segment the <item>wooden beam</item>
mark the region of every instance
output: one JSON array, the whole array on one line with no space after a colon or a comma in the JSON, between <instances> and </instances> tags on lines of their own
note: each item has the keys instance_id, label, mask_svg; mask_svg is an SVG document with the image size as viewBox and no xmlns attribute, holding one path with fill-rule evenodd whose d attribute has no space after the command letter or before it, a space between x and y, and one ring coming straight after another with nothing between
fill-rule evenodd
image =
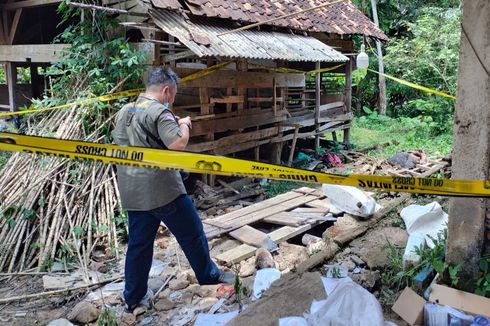
<instances>
[{"instance_id":1,"label":"wooden beam","mask_svg":"<svg viewBox=\"0 0 490 326\"><path fill-rule=\"evenodd\" d=\"M210 103L212 104L217 103L244 103L244 96L226 96L222 98L211 97L210 99Z\"/></svg>"},{"instance_id":2,"label":"wooden beam","mask_svg":"<svg viewBox=\"0 0 490 326\"><path fill-rule=\"evenodd\" d=\"M186 50L188 51L184 51L173 54L165 55L162 60L164 62L170 62L181 59L188 58L196 55L195 54L195 53L190 50Z\"/></svg>"},{"instance_id":3,"label":"wooden beam","mask_svg":"<svg viewBox=\"0 0 490 326\"><path fill-rule=\"evenodd\" d=\"M295 148L296 146L297 138L299 130L299 126L296 126L295 129L293 138L292 142L291 149L288 161L288 166L291 167L294 156Z\"/></svg>"},{"instance_id":4,"label":"wooden beam","mask_svg":"<svg viewBox=\"0 0 490 326\"><path fill-rule=\"evenodd\" d=\"M8 11L10 10L14 10L22 8L31 8L35 7L51 5L58 4L62 2L61 0L25 0L23 1L19 1L6 4L0 6L0 10Z\"/></svg>"},{"instance_id":5,"label":"wooden beam","mask_svg":"<svg viewBox=\"0 0 490 326\"><path fill-rule=\"evenodd\" d=\"M101 6L88 4L71 2L67 2L68 6L91 10L97 10L105 12L131 16L147 17L149 15L145 13L144 13L129 11L127 10Z\"/></svg>"},{"instance_id":6,"label":"wooden beam","mask_svg":"<svg viewBox=\"0 0 490 326\"><path fill-rule=\"evenodd\" d=\"M202 77L179 84L179 87L193 87L197 88L201 87L224 88L270 88L273 83L273 78L276 78L277 87L305 87L305 78L304 74L267 73L261 72L247 72L227 70L222 69L211 73ZM182 77L200 70L190 69L176 68L175 70L178 75ZM240 96L245 94L236 94Z\"/></svg>"},{"instance_id":7,"label":"wooden beam","mask_svg":"<svg viewBox=\"0 0 490 326\"><path fill-rule=\"evenodd\" d=\"M10 29L8 40L8 44L13 44L13 43L18 25L22 12L22 8L15 10L15 14Z\"/></svg>"},{"instance_id":8,"label":"wooden beam","mask_svg":"<svg viewBox=\"0 0 490 326\"><path fill-rule=\"evenodd\" d=\"M0 45L0 61L23 62L27 61L34 62L56 62L60 60L62 56L62 52L66 50L70 46L67 44L31 44L27 45Z\"/></svg>"},{"instance_id":9,"label":"wooden beam","mask_svg":"<svg viewBox=\"0 0 490 326\"><path fill-rule=\"evenodd\" d=\"M275 116L277 113L277 85L276 80L277 79L273 78L273 111Z\"/></svg>"},{"instance_id":10,"label":"wooden beam","mask_svg":"<svg viewBox=\"0 0 490 326\"><path fill-rule=\"evenodd\" d=\"M3 16L4 15L0 15L0 45L6 45L7 41L6 36L4 31Z\"/></svg>"},{"instance_id":11,"label":"wooden beam","mask_svg":"<svg viewBox=\"0 0 490 326\"><path fill-rule=\"evenodd\" d=\"M280 111L276 117L271 110L262 110L265 111L262 113L246 115L241 115L224 119L217 119L197 121L193 123L192 136L203 135L207 134L211 131L215 133L224 131L235 130L269 124L286 120L285 111Z\"/></svg>"},{"instance_id":12,"label":"wooden beam","mask_svg":"<svg viewBox=\"0 0 490 326\"><path fill-rule=\"evenodd\" d=\"M6 74L7 83L9 100L10 111L16 111L15 94L16 84L17 80L17 76L16 67L14 63L10 62L6 62L5 64Z\"/></svg>"},{"instance_id":13,"label":"wooden beam","mask_svg":"<svg viewBox=\"0 0 490 326\"><path fill-rule=\"evenodd\" d=\"M314 114L315 118L315 130L317 131L317 135L315 137L315 152L320 146L320 137L318 134L319 125L321 98L321 73L317 73L315 76L315 93L316 97L315 106L315 110ZM321 68L320 62L316 62L315 70L316 69L317 70Z\"/></svg>"}]
</instances>

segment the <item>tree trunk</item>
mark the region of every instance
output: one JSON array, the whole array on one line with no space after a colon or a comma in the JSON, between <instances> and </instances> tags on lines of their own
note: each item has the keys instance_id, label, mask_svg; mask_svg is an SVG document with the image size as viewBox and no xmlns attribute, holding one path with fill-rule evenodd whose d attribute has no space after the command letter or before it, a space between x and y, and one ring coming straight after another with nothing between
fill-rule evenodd
<instances>
[{"instance_id":1,"label":"tree trunk","mask_svg":"<svg viewBox=\"0 0 490 326\"><path fill-rule=\"evenodd\" d=\"M377 104L378 104L378 111L380 115L386 115L386 82L384 76L378 74L379 90L379 96ZM383 55L382 51L381 42L378 40L376 40L376 44L378 56L378 70L380 74L384 73ZM371 3L374 23L379 27L379 22L378 18L376 0L371 0Z\"/></svg>"}]
</instances>

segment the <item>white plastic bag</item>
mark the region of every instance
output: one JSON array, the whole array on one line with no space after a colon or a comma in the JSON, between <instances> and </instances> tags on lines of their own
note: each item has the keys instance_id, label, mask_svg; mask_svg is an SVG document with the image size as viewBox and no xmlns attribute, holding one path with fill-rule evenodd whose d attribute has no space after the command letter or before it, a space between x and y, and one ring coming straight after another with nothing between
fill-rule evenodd
<instances>
[{"instance_id":1,"label":"white plastic bag","mask_svg":"<svg viewBox=\"0 0 490 326\"><path fill-rule=\"evenodd\" d=\"M384 326L384 320L380 304L372 294L356 283L349 279L342 279L331 294L327 298L322 306L315 312L306 316L307 321L309 326Z\"/></svg>"},{"instance_id":2,"label":"white plastic bag","mask_svg":"<svg viewBox=\"0 0 490 326\"><path fill-rule=\"evenodd\" d=\"M259 299L265 291L269 289L273 282L281 278L281 272L274 268L267 268L258 270L254 281L253 290L253 300Z\"/></svg>"},{"instance_id":3,"label":"white plastic bag","mask_svg":"<svg viewBox=\"0 0 490 326\"><path fill-rule=\"evenodd\" d=\"M363 191L355 187L325 184L322 187L323 192L330 200L333 205L340 210L353 215L367 218L372 216L375 212L381 208L381 206L376 204L374 199Z\"/></svg>"},{"instance_id":4,"label":"white plastic bag","mask_svg":"<svg viewBox=\"0 0 490 326\"><path fill-rule=\"evenodd\" d=\"M425 206L413 205L408 206L401 211L400 214L405 223L407 232L410 234L416 233L420 233L424 235L426 239L427 246L434 249L434 244L430 237L437 238L437 234L447 227L448 218L448 214L443 211L439 203L433 202Z\"/></svg>"}]
</instances>

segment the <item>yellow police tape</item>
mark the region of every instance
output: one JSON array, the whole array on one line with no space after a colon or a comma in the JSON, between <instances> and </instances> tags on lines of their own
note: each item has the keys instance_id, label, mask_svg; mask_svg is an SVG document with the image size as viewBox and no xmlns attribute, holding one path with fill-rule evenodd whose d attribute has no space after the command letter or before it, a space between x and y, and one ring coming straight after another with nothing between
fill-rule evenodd
<instances>
[{"instance_id":1,"label":"yellow police tape","mask_svg":"<svg viewBox=\"0 0 490 326\"><path fill-rule=\"evenodd\" d=\"M64 140L7 133L0 133L0 150L29 153L76 160L83 162L95 162L107 164L119 164L137 167L166 170L176 170L197 173L204 173L228 176L263 178L306 182L313 183L326 183L389 191L454 196L490 197L490 181L468 180L454 180L431 178L397 177L362 175L340 175L328 174L264 163L189 152L164 150L136 147L127 147L70 140Z\"/></svg>"},{"instance_id":2,"label":"yellow police tape","mask_svg":"<svg viewBox=\"0 0 490 326\"><path fill-rule=\"evenodd\" d=\"M18 115L43 112L72 107L72 106L77 105L85 105L100 101L101 102L106 102L115 100L120 98L127 97L131 97L137 95L145 90L144 88L138 88L140 89L135 89L123 91L111 94L108 94L92 98L85 99L52 107L20 111L8 112L4 112L0 113L0 118L7 116Z\"/></svg>"},{"instance_id":3,"label":"yellow police tape","mask_svg":"<svg viewBox=\"0 0 490 326\"><path fill-rule=\"evenodd\" d=\"M374 70L368 69L367 68L368 71L384 76L384 77L395 81L399 83L410 87L416 89L429 93L432 93L441 96L449 98L453 100L457 99L456 98L455 96L448 94L420 85L411 82L382 73L380 73Z\"/></svg>"}]
</instances>

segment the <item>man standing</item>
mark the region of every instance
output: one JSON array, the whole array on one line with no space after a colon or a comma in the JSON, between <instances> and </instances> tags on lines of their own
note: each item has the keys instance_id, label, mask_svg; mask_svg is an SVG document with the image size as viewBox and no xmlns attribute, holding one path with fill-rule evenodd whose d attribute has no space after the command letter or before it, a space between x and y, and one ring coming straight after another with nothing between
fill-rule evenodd
<instances>
[{"instance_id":1,"label":"man standing","mask_svg":"<svg viewBox=\"0 0 490 326\"><path fill-rule=\"evenodd\" d=\"M131 312L139 305L150 307L153 295L147 284L153 256L153 249L156 233L161 222L173 233L185 254L200 284L234 283L234 273L220 271L210 257L207 239L204 233L202 223L192 202L187 194L179 172L123 166L117 166L118 183L123 207L128 213L129 240L125 264L125 285L124 296L127 311ZM144 94L140 95L135 103L126 104L116 115L116 126L113 132L115 143L122 146L131 146L178 150L184 150L187 145L192 125L190 117L180 118L176 117L171 110L177 91L178 77L170 68L155 68L150 73Z\"/></svg>"}]
</instances>

